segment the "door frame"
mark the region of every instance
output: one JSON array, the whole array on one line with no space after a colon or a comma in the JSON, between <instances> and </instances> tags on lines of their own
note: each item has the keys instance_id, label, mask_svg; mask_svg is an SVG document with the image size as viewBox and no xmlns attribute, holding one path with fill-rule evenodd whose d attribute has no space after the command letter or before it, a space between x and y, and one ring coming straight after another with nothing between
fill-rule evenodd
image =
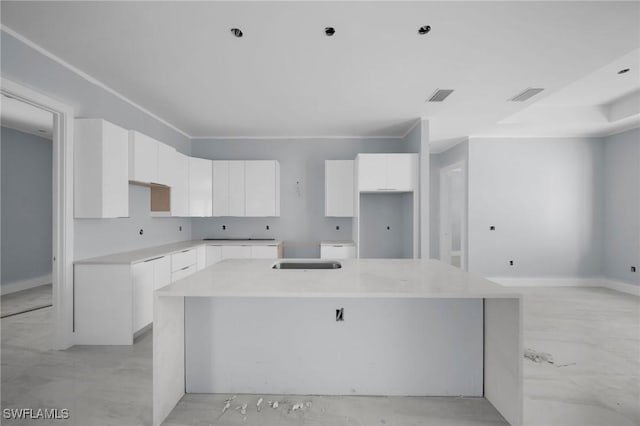
<instances>
[{"instance_id":1,"label":"door frame","mask_svg":"<svg viewBox=\"0 0 640 426\"><path fill-rule=\"evenodd\" d=\"M0 93L47 111L53 114L53 154L52 199L53 203L52 246L53 334L52 348L57 349L65 349L73 345L73 301L74 219L73 215L74 183L73 169L74 149L73 131L74 127L74 112L72 107L55 99L5 78L0 78Z\"/></svg>"},{"instance_id":2,"label":"door frame","mask_svg":"<svg viewBox=\"0 0 640 426\"><path fill-rule=\"evenodd\" d=\"M450 243L446 242L445 233L445 229L450 227L446 206L450 196L450 189L448 184L448 175L455 170L460 170L461 175L463 182L463 197L461 221L461 237L460 266L462 270L467 270L467 204L467 183L465 161L461 161L448 165L440 169L439 182L439 259L447 263L451 264L451 252Z\"/></svg>"}]
</instances>

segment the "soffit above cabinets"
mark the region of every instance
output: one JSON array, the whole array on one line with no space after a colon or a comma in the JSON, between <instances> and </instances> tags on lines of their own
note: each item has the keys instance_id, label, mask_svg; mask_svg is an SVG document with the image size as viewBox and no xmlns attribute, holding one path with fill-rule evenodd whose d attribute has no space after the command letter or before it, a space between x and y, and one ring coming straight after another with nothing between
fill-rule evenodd
<instances>
[{"instance_id":1,"label":"soffit above cabinets","mask_svg":"<svg viewBox=\"0 0 640 426\"><path fill-rule=\"evenodd\" d=\"M634 2L172 2L2 2L3 29L36 44L194 137L238 138L243 137L403 137L419 117L429 118L431 143L464 137L512 115L639 47L640 3ZM516 103L506 101L529 86L546 89L528 102ZM443 103L424 102L437 88L456 89ZM235 37L229 29L240 28L244 37ZM418 34L419 27L430 25L429 33ZM329 25L336 30L330 38L324 32Z\"/></svg>"}]
</instances>

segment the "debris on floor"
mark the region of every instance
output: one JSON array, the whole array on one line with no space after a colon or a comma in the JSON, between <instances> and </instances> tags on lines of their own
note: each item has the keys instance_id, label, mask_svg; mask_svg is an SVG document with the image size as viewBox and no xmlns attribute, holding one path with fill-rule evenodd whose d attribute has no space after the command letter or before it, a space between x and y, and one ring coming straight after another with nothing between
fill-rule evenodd
<instances>
[{"instance_id":1,"label":"debris on floor","mask_svg":"<svg viewBox=\"0 0 640 426\"><path fill-rule=\"evenodd\" d=\"M229 398L228 397L225 401L224 400L225 404L222 410L222 414L223 414L230 408L231 404L231 403L236 397L237 396L233 396Z\"/></svg>"},{"instance_id":2,"label":"debris on floor","mask_svg":"<svg viewBox=\"0 0 640 426\"><path fill-rule=\"evenodd\" d=\"M269 406L274 409L277 409L279 405L279 402L277 401L268 401Z\"/></svg>"},{"instance_id":3,"label":"debris on floor","mask_svg":"<svg viewBox=\"0 0 640 426\"><path fill-rule=\"evenodd\" d=\"M556 368L566 367L576 365L576 363L574 362L571 363L561 364L556 365Z\"/></svg>"},{"instance_id":4,"label":"debris on floor","mask_svg":"<svg viewBox=\"0 0 640 426\"><path fill-rule=\"evenodd\" d=\"M263 401L263 399L264 398L260 397L257 402L256 407L257 407L257 411L260 412L261 410L261 405Z\"/></svg>"},{"instance_id":5,"label":"debris on floor","mask_svg":"<svg viewBox=\"0 0 640 426\"><path fill-rule=\"evenodd\" d=\"M532 349L527 348L524 353L524 358L528 359L536 363L543 363L554 364L553 356L551 354L543 352L538 352Z\"/></svg>"}]
</instances>

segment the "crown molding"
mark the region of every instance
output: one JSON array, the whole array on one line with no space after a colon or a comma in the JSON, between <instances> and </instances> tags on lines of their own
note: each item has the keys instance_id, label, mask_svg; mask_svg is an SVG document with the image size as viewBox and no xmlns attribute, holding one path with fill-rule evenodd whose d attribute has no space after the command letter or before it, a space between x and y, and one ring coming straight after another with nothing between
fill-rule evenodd
<instances>
[{"instance_id":1,"label":"crown molding","mask_svg":"<svg viewBox=\"0 0 640 426\"><path fill-rule=\"evenodd\" d=\"M171 123L133 101L114 89L87 73L77 68L16 31L2 24L0 30L10 35L31 48L48 58L56 62L91 83L97 86L137 109L156 120L175 131L190 139L193 139L189 134Z\"/></svg>"}]
</instances>

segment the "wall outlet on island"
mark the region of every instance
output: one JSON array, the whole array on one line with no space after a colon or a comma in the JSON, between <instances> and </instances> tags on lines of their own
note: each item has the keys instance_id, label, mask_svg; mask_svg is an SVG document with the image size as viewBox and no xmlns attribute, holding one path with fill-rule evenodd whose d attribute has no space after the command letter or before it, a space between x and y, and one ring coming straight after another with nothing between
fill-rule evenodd
<instances>
[{"instance_id":1,"label":"wall outlet on island","mask_svg":"<svg viewBox=\"0 0 640 426\"><path fill-rule=\"evenodd\" d=\"M336 309L336 321L339 322L344 321L344 308L338 308L340 309Z\"/></svg>"},{"instance_id":2,"label":"wall outlet on island","mask_svg":"<svg viewBox=\"0 0 640 426\"><path fill-rule=\"evenodd\" d=\"M637 270L636 266L631 266L630 268L631 272L634 272L634 274Z\"/></svg>"}]
</instances>

